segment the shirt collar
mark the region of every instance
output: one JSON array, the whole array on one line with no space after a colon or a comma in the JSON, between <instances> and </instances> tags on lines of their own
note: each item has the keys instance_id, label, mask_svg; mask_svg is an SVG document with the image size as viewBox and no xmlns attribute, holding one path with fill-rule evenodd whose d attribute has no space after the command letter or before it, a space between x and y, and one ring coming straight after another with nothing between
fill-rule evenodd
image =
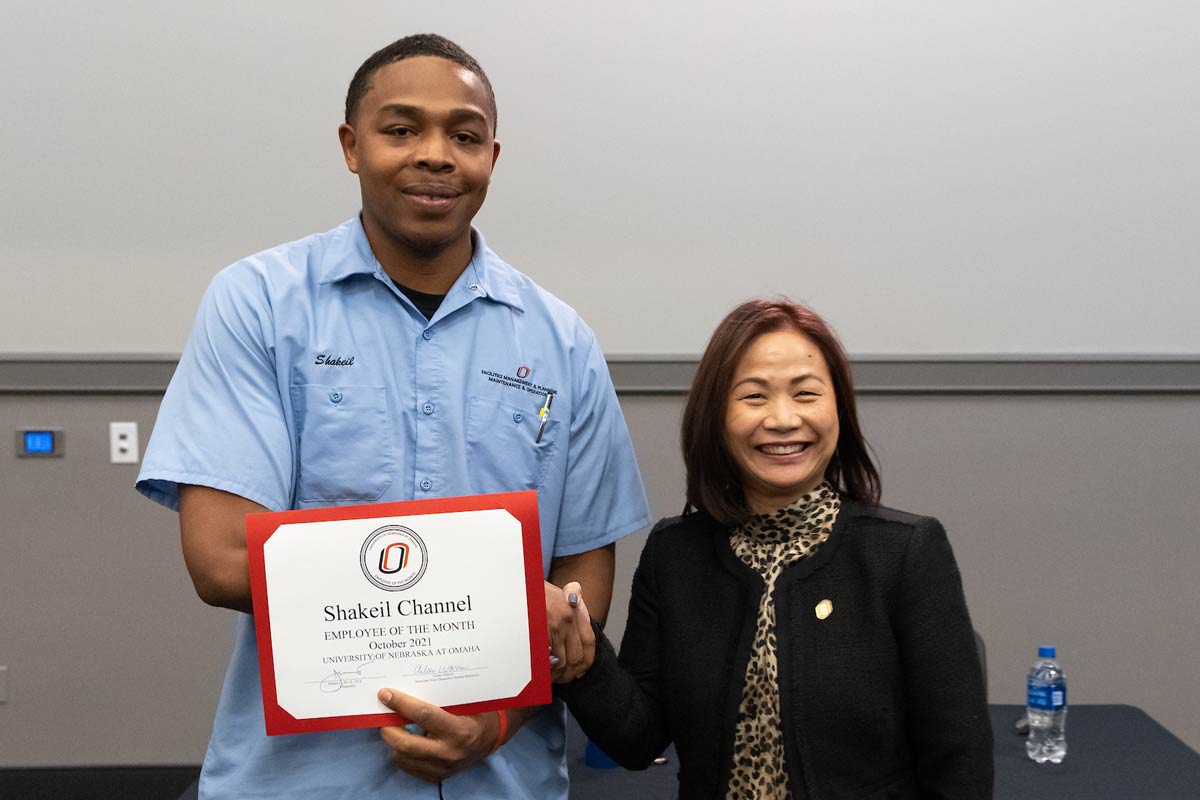
<instances>
[{"instance_id":1,"label":"shirt collar","mask_svg":"<svg viewBox=\"0 0 1200 800\"><path fill-rule=\"evenodd\" d=\"M382 269L371 250L359 214L336 229L322 260L321 284L335 283L357 274L373 275Z\"/></svg>"},{"instance_id":2,"label":"shirt collar","mask_svg":"<svg viewBox=\"0 0 1200 800\"><path fill-rule=\"evenodd\" d=\"M477 296L490 298L519 310L524 308L513 270L488 248L482 233L472 226L474 252L471 261L449 291L448 296L463 288ZM322 262L321 284L334 283L355 275L384 275L383 270L371 249L363 228L360 215L356 215L337 229Z\"/></svg>"},{"instance_id":3,"label":"shirt collar","mask_svg":"<svg viewBox=\"0 0 1200 800\"><path fill-rule=\"evenodd\" d=\"M457 283L462 283L464 278L469 276L468 288L480 295L508 305L517 310L524 311L524 305L517 285L515 272L493 252L488 248L482 233L472 227L474 250L472 260Z\"/></svg>"}]
</instances>

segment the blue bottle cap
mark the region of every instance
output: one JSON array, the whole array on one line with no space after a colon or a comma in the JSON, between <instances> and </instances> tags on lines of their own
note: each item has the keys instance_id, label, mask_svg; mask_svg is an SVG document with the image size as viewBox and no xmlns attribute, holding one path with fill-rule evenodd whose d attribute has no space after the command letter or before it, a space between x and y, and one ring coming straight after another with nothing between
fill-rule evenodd
<instances>
[{"instance_id":1,"label":"blue bottle cap","mask_svg":"<svg viewBox=\"0 0 1200 800\"><path fill-rule=\"evenodd\" d=\"M1056 658L1056 648L1053 646L1039 646L1038 651L1038 658Z\"/></svg>"}]
</instances>

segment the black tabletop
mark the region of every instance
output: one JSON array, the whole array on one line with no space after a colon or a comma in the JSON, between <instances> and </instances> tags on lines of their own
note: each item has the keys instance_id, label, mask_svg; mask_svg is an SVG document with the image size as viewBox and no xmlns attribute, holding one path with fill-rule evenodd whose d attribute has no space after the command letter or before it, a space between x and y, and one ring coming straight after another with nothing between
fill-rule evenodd
<instances>
[{"instance_id":1,"label":"black tabletop","mask_svg":"<svg viewBox=\"0 0 1200 800\"><path fill-rule=\"evenodd\" d=\"M1067 731L1068 755L1061 764L1036 764L1025 755L1025 737L1014 732L1013 723L1025 712L1022 705L994 705L989 707L994 736L995 800L1200 800L1200 756L1141 710L1128 705L1072 705L1068 711ZM582 735L570 720L568 752L572 800L667 800L678 795L674 748L667 750L668 763L638 773L619 769L591 769L584 764Z\"/></svg>"},{"instance_id":2,"label":"black tabletop","mask_svg":"<svg viewBox=\"0 0 1200 800\"><path fill-rule=\"evenodd\" d=\"M1025 755L1025 737L1014 732L1013 724L1024 712L1023 705L991 705L989 709L994 736L995 800L1200 800L1200 755L1139 709L1125 705L1071 705L1067 723L1068 754L1062 764L1036 764ZM666 763L638 773L619 768L599 769L587 767L584 760L585 738L572 718L568 722L568 759L571 778L570 800L671 800L678 796L677 767L673 746L665 753ZM179 800L195 800L194 784Z\"/></svg>"},{"instance_id":3,"label":"black tabletop","mask_svg":"<svg viewBox=\"0 0 1200 800\"><path fill-rule=\"evenodd\" d=\"M1067 756L1061 764L1036 764L1025 755L1025 737L1014 733L1013 723L1025 712L1019 705L994 705L989 707L995 742L995 800L1057 800L1118 798L1122 800L1195 800L1200 797L1200 755L1139 709L1125 705L1070 705L1067 718Z\"/></svg>"}]
</instances>

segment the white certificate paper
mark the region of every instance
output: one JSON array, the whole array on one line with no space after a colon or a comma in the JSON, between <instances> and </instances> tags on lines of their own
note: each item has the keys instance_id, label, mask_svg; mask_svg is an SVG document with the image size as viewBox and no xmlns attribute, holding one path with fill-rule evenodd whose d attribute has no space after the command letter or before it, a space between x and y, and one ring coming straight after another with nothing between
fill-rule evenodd
<instances>
[{"instance_id":1,"label":"white certificate paper","mask_svg":"<svg viewBox=\"0 0 1200 800\"><path fill-rule=\"evenodd\" d=\"M266 727L268 735L399 724L404 720L376 700L380 688L394 688L460 714L546 703L550 700L547 636L535 492L523 492L250 515L247 519L247 537Z\"/></svg>"}]
</instances>

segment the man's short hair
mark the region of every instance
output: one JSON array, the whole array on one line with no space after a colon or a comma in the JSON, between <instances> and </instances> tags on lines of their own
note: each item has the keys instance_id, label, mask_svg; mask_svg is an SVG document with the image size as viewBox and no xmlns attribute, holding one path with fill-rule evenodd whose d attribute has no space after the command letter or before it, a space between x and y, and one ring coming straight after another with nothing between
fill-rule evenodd
<instances>
[{"instance_id":1,"label":"man's short hair","mask_svg":"<svg viewBox=\"0 0 1200 800\"><path fill-rule=\"evenodd\" d=\"M487 94L488 108L492 118L493 134L495 130L498 116L494 92L488 77L479 63L459 45L448 39L436 34L414 34L397 40L373 54L359 67L350 83L345 104L345 122L350 124L360 102L370 89L373 76L380 69L390 64L413 57L428 56L442 58L457 64L476 75L482 82Z\"/></svg>"}]
</instances>

